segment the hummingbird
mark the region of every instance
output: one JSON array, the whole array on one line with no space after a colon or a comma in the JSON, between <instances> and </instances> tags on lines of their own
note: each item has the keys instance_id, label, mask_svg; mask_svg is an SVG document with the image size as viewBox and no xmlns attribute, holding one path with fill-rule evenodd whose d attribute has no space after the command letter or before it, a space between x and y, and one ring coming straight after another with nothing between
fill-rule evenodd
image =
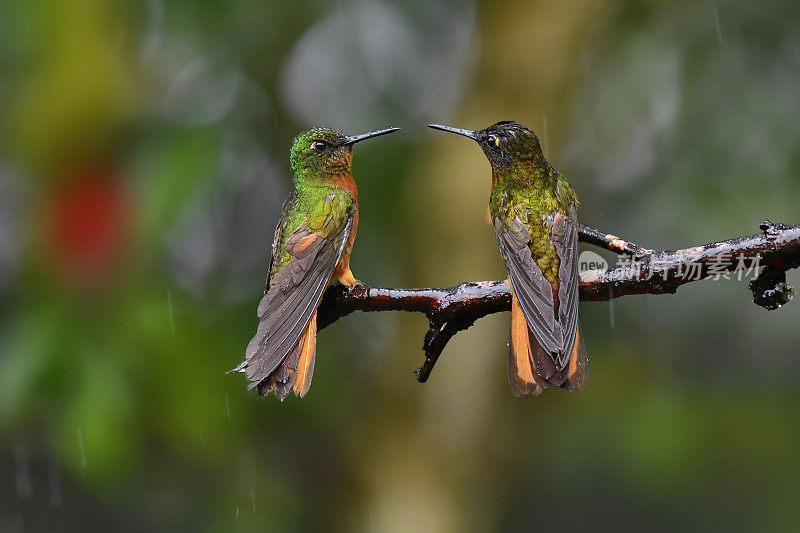
<instances>
[{"instance_id":1,"label":"hummingbird","mask_svg":"<svg viewBox=\"0 0 800 533\"><path fill-rule=\"evenodd\" d=\"M349 266L359 221L358 193L351 169L354 143L397 131L401 128L388 128L350 137L334 128L318 127L301 133L293 141L290 153L290 165L293 176L293 188L284 203L275 233L264 295L259 304L257 313L259 320L257 331L247 347L244 360L233 370L245 373L252 388L257 386L261 398L273 391L282 401L292 389L297 396L303 397L310 388L315 363L318 306L327 287L334 282L350 288L364 285L354 277Z\"/></svg>"},{"instance_id":2,"label":"hummingbird","mask_svg":"<svg viewBox=\"0 0 800 533\"><path fill-rule=\"evenodd\" d=\"M539 140L534 132L514 121L501 121L483 130L475 131L433 124L428 127L464 136L477 142L488 159L492 170L489 210L499 248L509 273L511 292L511 320L508 362L508 382L513 395L539 394L546 388L556 385L569 390L580 390L586 383L587 358L585 346L578 322L579 293L577 215L578 199L567 179L550 165L543 154Z\"/></svg>"}]
</instances>

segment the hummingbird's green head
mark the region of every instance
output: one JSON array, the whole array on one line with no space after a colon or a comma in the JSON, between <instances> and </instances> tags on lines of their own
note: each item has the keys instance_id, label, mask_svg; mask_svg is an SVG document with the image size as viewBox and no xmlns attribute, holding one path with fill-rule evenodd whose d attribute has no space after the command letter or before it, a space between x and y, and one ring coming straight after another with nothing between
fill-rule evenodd
<instances>
[{"instance_id":1,"label":"hummingbird's green head","mask_svg":"<svg viewBox=\"0 0 800 533\"><path fill-rule=\"evenodd\" d=\"M545 161L538 138L534 132L514 121L501 121L485 129L476 131L433 124L428 127L465 136L475 140L480 146L489 160L494 173L504 173L518 169L521 170L544 167Z\"/></svg>"},{"instance_id":2,"label":"hummingbird's green head","mask_svg":"<svg viewBox=\"0 0 800 533\"><path fill-rule=\"evenodd\" d=\"M290 153L290 165L296 179L322 179L350 174L352 159L352 146L357 142L396 131L401 128L389 128L355 136L349 136L336 129L325 127L317 127L303 132L294 139Z\"/></svg>"}]
</instances>

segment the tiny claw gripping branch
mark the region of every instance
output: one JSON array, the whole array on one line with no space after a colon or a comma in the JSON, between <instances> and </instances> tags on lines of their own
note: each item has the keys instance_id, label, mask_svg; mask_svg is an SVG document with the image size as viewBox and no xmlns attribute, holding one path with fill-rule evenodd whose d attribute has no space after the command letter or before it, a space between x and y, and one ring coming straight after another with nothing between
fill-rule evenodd
<instances>
[{"instance_id":1,"label":"tiny claw gripping branch","mask_svg":"<svg viewBox=\"0 0 800 533\"><path fill-rule=\"evenodd\" d=\"M795 291L786 282L785 271L800 267L800 225L776 224L766 221L759 225L763 233L677 250L653 251L579 223L579 240L619 254L625 254L637 259L636 265L629 264L581 279L580 298L585 301L602 301L633 294L672 294L683 284L715 277L722 272L734 272L739 265L737 258L742 258L742 266L755 267L756 257L765 268L750 285L755 303L767 309L776 309L790 300ZM506 280L467 282L448 288L397 289L380 287L348 288L336 285L329 288L318 310L318 330L355 311L403 311L424 313L431 324L424 339L425 361L414 373L421 384L427 380L449 340L459 332L468 329L479 319L490 314L510 310L511 301L510 288ZM698 266L695 270L686 269L689 258Z\"/></svg>"}]
</instances>

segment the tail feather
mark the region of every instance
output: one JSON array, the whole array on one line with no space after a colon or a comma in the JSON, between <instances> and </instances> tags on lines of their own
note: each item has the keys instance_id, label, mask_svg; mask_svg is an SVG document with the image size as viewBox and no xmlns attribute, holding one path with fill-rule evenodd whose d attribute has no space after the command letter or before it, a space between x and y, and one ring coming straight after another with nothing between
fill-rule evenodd
<instances>
[{"instance_id":1,"label":"tail feather","mask_svg":"<svg viewBox=\"0 0 800 533\"><path fill-rule=\"evenodd\" d=\"M534 334L528 329L529 341L531 348L531 357L536 373L549 384L551 384L559 379L560 375L557 370L553 359L550 353L542 347L536 339Z\"/></svg>"},{"instance_id":2,"label":"tail feather","mask_svg":"<svg viewBox=\"0 0 800 533\"><path fill-rule=\"evenodd\" d=\"M289 375L289 370L285 362L278 366L278 367L274 372L275 377L279 382L284 383L288 381Z\"/></svg>"},{"instance_id":3,"label":"tail feather","mask_svg":"<svg viewBox=\"0 0 800 533\"><path fill-rule=\"evenodd\" d=\"M268 394L276 389L277 381L274 375L270 375L264 380L263 380L257 384L259 397L266 397Z\"/></svg>"},{"instance_id":4,"label":"tail feather","mask_svg":"<svg viewBox=\"0 0 800 533\"><path fill-rule=\"evenodd\" d=\"M508 375L509 387L515 396L526 394L540 394L547 383L537 374L533 364L528 326L512 288L512 312L508 364Z\"/></svg>"},{"instance_id":5,"label":"tail feather","mask_svg":"<svg viewBox=\"0 0 800 533\"><path fill-rule=\"evenodd\" d=\"M314 312L306 328L289 356L266 378L257 384L259 396L264 397L273 391L280 400L284 400L289 394L293 390L297 396L303 397L309 390L313 373L315 356L317 327L316 312Z\"/></svg>"},{"instance_id":6,"label":"tail feather","mask_svg":"<svg viewBox=\"0 0 800 533\"><path fill-rule=\"evenodd\" d=\"M287 397L292 388L295 378L295 371L287 369L287 379L283 381L278 380L275 390L276 396L282 401Z\"/></svg>"},{"instance_id":7,"label":"tail feather","mask_svg":"<svg viewBox=\"0 0 800 533\"><path fill-rule=\"evenodd\" d=\"M525 394L539 394L547 387L558 386L568 390L579 390L585 387L588 363L585 346L580 325L577 326L575 343L567 365L562 371L557 370L553 357L539 344L534 335L529 329L512 287L511 326L508 365L508 380L512 392L516 397Z\"/></svg>"},{"instance_id":8,"label":"tail feather","mask_svg":"<svg viewBox=\"0 0 800 533\"><path fill-rule=\"evenodd\" d=\"M579 324L577 325L575 343L566 369L567 373L565 381L560 386L568 390L579 390L583 389L586 383L588 362L587 354L581 329Z\"/></svg>"},{"instance_id":9,"label":"tail feather","mask_svg":"<svg viewBox=\"0 0 800 533\"><path fill-rule=\"evenodd\" d=\"M304 333L299 342L299 358L297 364L297 375L294 384L294 391L297 396L304 397L310 388L313 375L315 360L317 325L317 314L314 312Z\"/></svg>"}]
</instances>

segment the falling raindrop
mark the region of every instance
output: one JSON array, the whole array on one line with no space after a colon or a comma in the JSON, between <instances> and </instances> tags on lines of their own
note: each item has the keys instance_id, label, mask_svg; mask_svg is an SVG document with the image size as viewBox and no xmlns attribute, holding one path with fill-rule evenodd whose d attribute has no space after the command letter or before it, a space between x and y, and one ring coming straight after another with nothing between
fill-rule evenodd
<instances>
[{"instance_id":1,"label":"falling raindrop","mask_svg":"<svg viewBox=\"0 0 800 533\"><path fill-rule=\"evenodd\" d=\"M239 508L237 505L236 510L236 517L238 520L239 514Z\"/></svg>"},{"instance_id":2,"label":"falling raindrop","mask_svg":"<svg viewBox=\"0 0 800 533\"><path fill-rule=\"evenodd\" d=\"M55 507L60 506L62 501L62 491L60 470L57 461L51 458L48 469L48 491L50 504Z\"/></svg>"},{"instance_id":3,"label":"falling raindrop","mask_svg":"<svg viewBox=\"0 0 800 533\"><path fill-rule=\"evenodd\" d=\"M253 510L254 515L256 512L256 505L255 500L254 489L251 489L251 498Z\"/></svg>"},{"instance_id":4,"label":"falling raindrop","mask_svg":"<svg viewBox=\"0 0 800 533\"><path fill-rule=\"evenodd\" d=\"M615 321L614 308L613 289L609 286L609 306L610 326L611 330L615 330Z\"/></svg>"},{"instance_id":5,"label":"falling raindrop","mask_svg":"<svg viewBox=\"0 0 800 533\"><path fill-rule=\"evenodd\" d=\"M202 430L200 430L199 433L200 440L201 446L204 446L205 444L204 435Z\"/></svg>"},{"instance_id":6,"label":"falling raindrop","mask_svg":"<svg viewBox=\"0 0 800 533\"><path fill-rule=\"evenodd\" d=\"M714 13L714 17L717 36L718 44L722 45L722 38L719 20L718 13L718 11L715 7L713 11Z\"/></svg>"},{"instance_id":7,"label":"falling raindrop","mask_svg":"<svg viewBox=\"0 0 800 533\"><path fill-rule=\"evenodd\" d=\"M78 437L82 468L86 468L87 464L83 437L82 430L79 426L77 429Z\"/></svg>"},{"instance_id":8,"label":"falling raindrop","mask_svg":"<svg viewBox=\"0 0 800 533\"><path fill-rule=\"evenodd\" d=\"M174 335L175 332L174 317L172 302L171 297L171 291L167 289L168 311L169 309L170 325L171 331Z\"/></svg>"},{"instance_id":9,"label":"falling raindrop","mask_svg":"<svg viewBox=\"0 0 800 533\"><path fill-rule=\"evenodd\" d=\"M225 393L225 397L226 407L227 418L230 419L231 417L230 406L229 397L228 393Z\"/></svg>"},{"instance_id":10,"label":"falling raindrop","mask_svg":"<svg viewBox=\"0 0 800 533\"><path fill-rule=\"evenodd\" d=\"M23 445L16 445L14 449L14 454L16 474L16 491L19 497L23 499L28 499L32 493L32 484L30 472L29 461L27 450Z\"/></svg>"}]
</instances>

